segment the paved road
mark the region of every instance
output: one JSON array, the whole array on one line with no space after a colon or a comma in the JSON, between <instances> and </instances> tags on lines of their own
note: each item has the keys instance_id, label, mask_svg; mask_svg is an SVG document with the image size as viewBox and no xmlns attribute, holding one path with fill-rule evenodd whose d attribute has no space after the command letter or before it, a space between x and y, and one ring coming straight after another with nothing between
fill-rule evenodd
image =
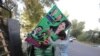
<instances>
[{"instance_id":1,"label":"paved road","mask_svg":"<svg viewBox=\"0 0 100 56\"><path fill-rule=\"evenodd\" d=\"M69 45L68 52L69 56L100 56L100 47L93 47L93 46L82 43L78 42L79 41L75 41Z\"/></svg>"}]
</instances>

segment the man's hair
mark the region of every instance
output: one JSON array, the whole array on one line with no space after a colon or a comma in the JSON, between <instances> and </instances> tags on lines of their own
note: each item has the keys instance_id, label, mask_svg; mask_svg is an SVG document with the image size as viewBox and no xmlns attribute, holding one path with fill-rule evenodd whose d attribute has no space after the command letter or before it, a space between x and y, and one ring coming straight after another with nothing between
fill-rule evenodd
<instances>
[{"instance_id":1,"label":"man's hair","mask_svg":"<svg viewBox=\"0 0 100 56\"><path fill-rule=\"evenodd\" d=\"M65 25L65 29L67 29L70 25L71 27L71 23L67 20L65 20L60 23L63 23L64 21Z\"/></svg>"}]
</instances>

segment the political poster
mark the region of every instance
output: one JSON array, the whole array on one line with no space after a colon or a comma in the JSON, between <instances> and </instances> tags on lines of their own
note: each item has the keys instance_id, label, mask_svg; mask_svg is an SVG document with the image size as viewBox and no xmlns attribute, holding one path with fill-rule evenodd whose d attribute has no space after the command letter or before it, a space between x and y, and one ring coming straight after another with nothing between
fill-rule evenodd
<instances>
[{"instance_id":1,"label":"political poster","mask_svg":"<svg viewBox=\"0 0 100 56\"><path fill-rule=\"evenodd\" d=\"M44 41L48 40L48 37L51 37L53 41L56 41L58 39L58 35L57 34L61 31L65 31L69 28L71 24L68 20L66 16L64 16L64 15L56 5L54 5L48 13L42 18L41 19L37 26L36 26L34 30L33 28L33 31L29 34L28 35L28 39L27 37L26 41L34 45L35 46L39 47ZM50 31L48 34L48 29Z\"/></svg>"}]
</instances>

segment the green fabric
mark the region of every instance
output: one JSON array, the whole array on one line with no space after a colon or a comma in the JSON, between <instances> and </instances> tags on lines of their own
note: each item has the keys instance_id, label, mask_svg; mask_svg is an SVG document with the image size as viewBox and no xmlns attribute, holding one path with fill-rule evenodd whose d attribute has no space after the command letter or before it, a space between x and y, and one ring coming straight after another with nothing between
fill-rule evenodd
<instances>
[{"instance_id":1,"label":"green fabric","mask_svg":"<svg viewBox=\"0 0 100 56\"><path fill-rule=\"evenodd\" d=\"M47 47L49 48L44 49L35 47L34 54L35 52L35 56L53 56L52 50L52 46Z\"/></svg>"}]
</instances>

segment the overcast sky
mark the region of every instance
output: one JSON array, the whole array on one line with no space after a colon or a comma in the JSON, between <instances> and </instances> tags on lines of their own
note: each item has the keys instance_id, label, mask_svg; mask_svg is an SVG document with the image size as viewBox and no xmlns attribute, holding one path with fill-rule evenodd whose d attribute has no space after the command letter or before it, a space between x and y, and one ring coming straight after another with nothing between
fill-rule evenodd
<instances>
[{"instance_id":1,"label":"overcast sky","mask_svg":"<svg viewBox=\"0 0 100 56\"><path fill-rule=\"evenodd\" d=\"M85 30L93 29L98 28L100 31L100 24L98 20L100 17L100 0L59 0L59 2L56 2L56 3L59 8L63 13L67 12L69 15L68 19L71 21L71 20L76 19L79 21L84 21L85 23ZM47 13L50 9L46 9ZM18 6L20 7L23 5L21 4Z\"/></svg>"},{"instance_id":2,"label":"overcast sky","mask_svg":"<svg viewBox=\"0 0 100 56\"><path fill-rule=\"evenodd\" d=\"M70 21L74 19L77 19L79 21L85 21L85 30L93 29L98 28L100 29L100 24L98 20L100 17L100 0L58 0L60 1L56 3L57 5L63 13L67 11L69 15L69 18L68 18Z\"/></svg>"}]
</instances>

